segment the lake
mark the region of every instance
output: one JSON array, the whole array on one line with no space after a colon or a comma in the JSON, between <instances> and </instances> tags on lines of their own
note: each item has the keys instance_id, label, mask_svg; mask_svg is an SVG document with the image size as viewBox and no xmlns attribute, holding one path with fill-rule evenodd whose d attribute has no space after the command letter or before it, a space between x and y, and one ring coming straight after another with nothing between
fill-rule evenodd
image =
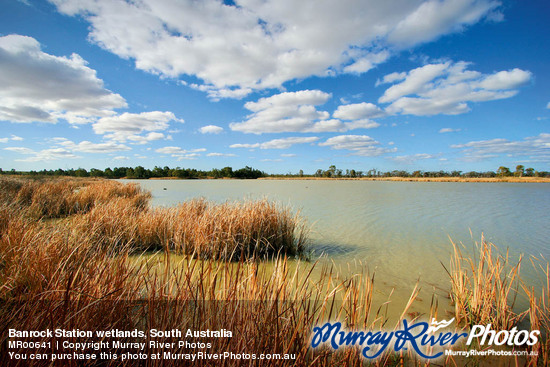
<instances>
[{"instance_id":1,"label":"lake","mask_svg":"<svg viewBox=\"0 0 550 367\"><path fill-rule=\"evenodd\" d=\"M381 300L393 291L392 299L397 303L407 299L418 279L427 297L434 291L443 297L449 288L449 281L442 264L449 265L452 246L450 239L465 244L467 251L473 248L474 241L480 241L482 234L504 252L509 247L512 260L517 260L520 254L526 255L522 268L522 278L533 284L536 280L527 257L531 255L550 257L550 183L479 183L312 180L138 180L140 185L153 193L152 205L171 206L191 198L202 197L215 201L267 198L289 206L300 213L312 225L311 246L316 258L322 255L321 262L332 262L344 273L354 273L354 262L360 262L376 275L377 293Z\"/></svg>"}]
</instances>

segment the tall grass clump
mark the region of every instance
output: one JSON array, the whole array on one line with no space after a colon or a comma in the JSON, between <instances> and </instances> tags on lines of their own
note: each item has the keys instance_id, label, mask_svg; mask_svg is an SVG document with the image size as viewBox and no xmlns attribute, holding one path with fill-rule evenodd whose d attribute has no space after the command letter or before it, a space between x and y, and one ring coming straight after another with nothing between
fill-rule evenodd
<instances>
[{"instance_id":1,"label":"tall grass clump","mask_svg":"<svg viewBox=\"0 0 550 367\"><path fill-rule=\"evenodd\" d=\"M542 285L540 290L536 291L534 286L530 286L526 284L521 285L529 300L528 316L533 330L540 330L544 340L531 348L538 353L530 359L532 365L542 364L547 367L550 363L550 263L543 257L538 258L533 256L531 260L532 265L540 276L540 281Z\"/></svg>"},{"instance_id":2,"label":"tall grass clump","mask_svg":"<svg viewBox=\"0 0 550 367\"><path fill-rule=\"evenodd\" d=\"M125 198L130 199L138 205L144 208L148 205L151 194L145 191L137 184L129 184L123 185L117 182L105 180L91 179L61 178L38 178L30 179L4 177L0 179L0 199L2 203L10 205L22 215L35 219L59 218L74 214L87 212L97 205L106 203L116 198Z\"/></svg>"},{"instance_id":3,"label":"tall grass clump","mask_svg":"<svg viewBox=\"0 0 550 367\"><path fill-rule=\"evenodd\" d=\"M527 284L520 275L522 256L520 255L517 261L510 260L509 252L502 254L495 245L485 240L482 235L481 243L475 242L473 255L464 255L463 250L460 246L453 242L453 249L449 270L445 266L451 281L450 295L458 325L467 328L480 324L485 325L491 324L491 328L495 330L510 330L514 327L528 328L540 331L539 342L532 346L525 346L526 350L534 353L515 361L516 365L543 366L548 366L550 362L550 264L544 257L531 256L531 261L535 274L540 279L537 285ZM515 304L520 300L529 305L520 307Z\"/></svg>"},{"instance_id":4,"label":"tall grass clump","mask_svg":"<svg viewBox=\"0 0 550 367\"><path fill-rule=\"evenodd\" d=\"M66 218L70 229L89 236L97 248L114 247L129 248L136 251L165 249L198 256L202 258L236 260L243 258L275 256L281 254L299 256L304 254L307 241L307 226L298 214L293 214L290 209L266 200L237 202L215 203L200 199L185 202L174 208L149 208L150 193L142 190L138 184L125 184L104 180L52 179L28 179L0 178L0 187L5 188L0 197L4 203L0 213L5 218L10 213L36 221L43 219ZM6 225L6 220L0 218L0 228Z\"/></svg>"},{"instance_id":5,"label":"tall grass clump","mask_svg":"<svg viewBox=\"0 0 550 367\"><path fill-rule=\"evenodd\" d=\"M215 203L201 199L185 202L174 208L142 208L126 199L116 199L94 208L84 215L76 216L72 219L74 227L81 231L88 232L93 235L97 244L110 246L127 245L137 251L150 250L170 250L181 254L194 255L204 259L219 259L235 261L241 259L272 257L281 254L292 256L299 256L305 254L307 239L307 227L303 220L288 209L266 200L237 202Z\"/></svg>"},{"instance_id":6,"label":"tall grass clump","mask_svg":"<svg viewBox=\"0 0 550 367\"><path fill-rule=\"evenodd\" d=\"M462 322L468 326L479 324L492 324L494 328L509 329L518 323L525 313L514 313L514 306L520 286L519 272L520 274L521 256L517 263L511 263L508 252L504 255L501 255L495 245L486 241L482 236L481 243L476 242L473 256L465 256L459 245L451 241L453 245L450 267L448 271L451 281L451 298L454 305L456 318L458 323Z\"/></svg>"}]
</instances>

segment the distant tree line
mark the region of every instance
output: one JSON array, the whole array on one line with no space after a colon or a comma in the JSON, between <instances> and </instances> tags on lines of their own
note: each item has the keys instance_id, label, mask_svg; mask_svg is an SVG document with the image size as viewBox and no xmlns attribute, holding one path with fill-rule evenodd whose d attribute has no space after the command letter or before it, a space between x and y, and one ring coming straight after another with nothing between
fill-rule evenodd
<instances>
[{"instance_id":1,"label":"distant tree line","mask_svg":"<svg viewBox=\"0 0 550 367\"><path fill-rule=\"evenodd\" d=\"M113 179L123 178L136 179L162 178L199 179L218 179L222 178L255 179L262 177L320 177L329 178L398 177L430 178L445 177L483 178L498 177L550 177L550 171L537 171L533 168L526 168L522 165L517 165L514 172L507 167L501 166L495 171L480 172L472 171L466 172L454 170L450 171L424 171L418 170L410 172L403 170L381 171L374 168L366 171L351 169L338 169L335 165L331 165L327 170L319 169L312 174L304 174L302 169L297 174L289 173L284 175L278 174L269 175L264 172L248 166L235 170L231 167L206 171L188 168L180 168L160 167L156 166L152 169L148 169L141 166L133 167L122 167L108 168L104 170L92 168L89 171L83 168L62 170L64 169L33 171L25 172L16 170L4 171L0 168L0 174L13 174L37 176L62 176L85 177L101 177Z\"/></svg>"},{"instance_id":2,"label":"distant tree line","mask_svg":"<svg viewBox=\"0 0 550 367\"><path fill-rule=\"evenodd\" d=\"M319 169L312 175L305 175L302 169L296 174L289 173L283 176L300 177L313 177L336 178L358 178L367 177L372 178L376 177L380 178L395 177L433 178L440 177L454 177L477 178L504 177L550 177L550 172L546 171L537 171L533 168L526 168L522 165L516 166L516 170L512 172L508 167L500 166L496 172L492 171L480 172L472 171L466 172L454 170L449 172L441 170L439 171L424 171L418 170L411 172L403 170L382 171L375 169L365 171L352 169L338 169L335 165L331 165L327 170ZM282 175L270 175L276 177Z\"/></svg>"},{"instance_id":3,"label":"distant tree line","mask_svg":"<svg viewBox=\"0 0 550 367\"><path fill-rule=\"evenodd\" d=\"M122 178L135 179L164 178L196 179L221 178L256 179L268 175L264 172L248 166L235 170L231 167L225 167L221 169L213 169L209 171L205 171L188 168L181 168L160 167L156 166L152 169L148 169L141 166L135 167L123 167L107 168L104 170L93 168L88 171L83 168L62 170L64 169L33 171L25 172L13 170L4 172L0 167L0 174L13 174L37 176L62 176L85 177L100 177L114 179Z\"/></svg>"}]
</instances>

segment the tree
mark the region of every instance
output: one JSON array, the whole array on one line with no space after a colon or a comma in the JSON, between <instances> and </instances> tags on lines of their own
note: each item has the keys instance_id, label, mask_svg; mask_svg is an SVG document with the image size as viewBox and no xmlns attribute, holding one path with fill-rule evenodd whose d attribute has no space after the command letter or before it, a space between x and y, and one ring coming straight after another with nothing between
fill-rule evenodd
<instances>
[{"instance_id":1,"label":"tree","mask_svg":"<svg viewBox=\"0 0 550 367\"><path fill-rule=\"evenodd\" d=\"M88 177L88 173L86 169L80 168L75 171L75 176L78 177Z\"/></svg>"},{"instance_id":2,"label":"tree","mask_svg":"<svg viewBox=\"0 0 550 367\"><path fill-rule=\"evenodd\" d=\"M299 177L303 177L304 175L304 173L302 169L300 169L299 172Z\"/></svg>"},{"instance_id":3,"label":"tree","mask_svg":"<svg viewBox=\"0 0 550 367\"><path fill-rule=\"evenodd\" d=\"M534 168L527 168L525 171L525 176L528 177L533 177L534 175Z\"/></svg>"},{"instance_id":4,"label":"tree","mask_svg":"<svg viewBox=\"0 0 550 367\"><path fill-rule=\"evenodd\" d=\"M524 166L522 165L518 165L517 164L516 169L514 173L514 176L518 177L522 177L524 174Z\"/></svg>"},{"instance_id":5,"label":"tree","mask_svg":"<svg viewBox=\"0 0 550 367\"><path fill-rule=\"evenodd\" d=\"M497 176L502 177L508 177L513 175L508 167L500 166L497 171Z\"/></svg>"},{"instance_id":6,"label":"tree","mask_svg":"<svg viewBox=\"0 0 550 367\"><path fill-rule=\"evenodd\" d=\"M133 179L134 177L134 169L132 168L127 168L125 174L126 178Z\"/></svg>"},{"instance_id":7,"label":"tree","mask_svg":"<svg viewBox=\"0 0 550 367\"><path fill-rule=\"evenodd\" d=\"M222 178L223 177L233 177L233 171L232 167L225 167L221 169Z\"/></svg>"}]
</instances>

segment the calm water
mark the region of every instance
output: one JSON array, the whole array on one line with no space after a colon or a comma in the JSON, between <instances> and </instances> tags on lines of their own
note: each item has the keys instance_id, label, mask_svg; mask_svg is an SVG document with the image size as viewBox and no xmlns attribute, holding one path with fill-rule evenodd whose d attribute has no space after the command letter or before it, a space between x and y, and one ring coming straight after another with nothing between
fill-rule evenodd
<instances>
[{"instance_id":1,"label":"calm water","mask_svg":"<svg viewBox=\"0 0 550 367\"><path fill-rule=\"evenodd\" d=\"M471 249L474 241L479 241L482 234L504 251L508 247L513 258L523 255L543 255L550 260L550 183L448 183L360 181L197 180L145 180L137 182L153 193L153 205L170 206L191 198L202 197L219 202L249 198L268 198L290 206L301 213L313 227L311 235L313 249L317 255L326 254L326 259L345 269L348 263L358 260L367 265L370 271L375 271L380 294L386 295L394 288L397 297L407 297L419 278L423 287L431 292L434 288L448 289L448 279L441 263L448 266L452 247L449 237ZM534 281L530 263L525 261L521 273L529 280Z\"/></svg>"}]
</instances>

